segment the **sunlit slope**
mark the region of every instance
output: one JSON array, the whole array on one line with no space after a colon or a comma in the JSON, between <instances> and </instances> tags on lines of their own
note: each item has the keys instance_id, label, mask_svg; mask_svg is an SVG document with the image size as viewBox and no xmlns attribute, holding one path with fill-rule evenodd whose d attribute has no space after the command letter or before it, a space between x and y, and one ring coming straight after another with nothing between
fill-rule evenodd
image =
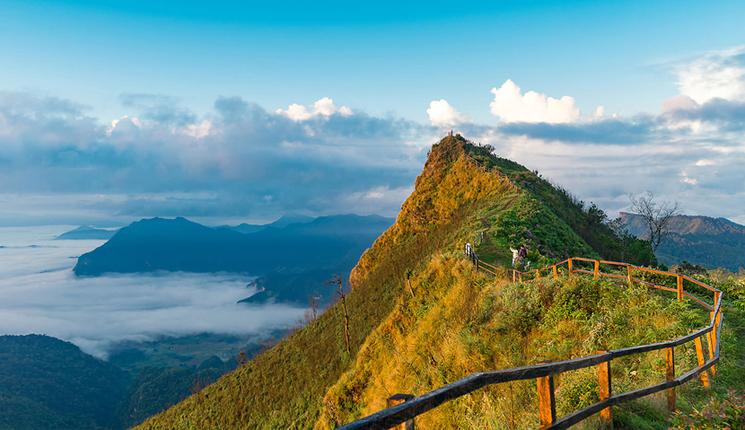
<instances>
[{"instance_id":1,"label":"sunlit slope","mask_svg":"<svg viewBox=\"0 0 745 430\"><path fill-rule=\"evenodd\" d=\"M242 367L196 395L144 423L141 428L163 429L182 428L310 428L325 414L323 399L345 371L357 369L358 352L370 334L386 320L398 302L418 291L442 291L443 286L422 284L422 273L443 258L454 258L467 240L477 244L477 248L488 260L505 262L509 257L509 246L524 243L531 247L531 259L537 262L566 255L603 255L587 243L598 242L606 230L589 228L581 236L571 226L587 217L580 207L561 201L561 193L523 167L489 155L485 149L470 144L460 136L449 136L432 147L422 174L417 179L414 191L404 204L395 224L386 231L362 257L351 275L352 290L347 299L350 321L351 356L347 353L344 340L342 307L337 303L316 320ZM610 243L615 237L606 236Z\"/></svg>"},{"instance_id":2,"label":"sunlit slope","mask_svg":"<svg viewBox=\"0 0 745 430\"><path fill-rule=\"evenodd\" d=\"M556 280L545 278L523 284L513 284L479 273L464 258L443 256L432 259L413 281L413 294L402 294L394 310L368 337L351 367L325 395L323 412L315 427L319 429L333 428L386 408L386 398L395 393L423 394L476 372L507 368L590 355L594 352L672 339L706 323L706 315L641 286L625 286L581 276ZM425 429L539 428L535 380L492 386L448 403L417 418L417 426ZM557 412L561 416L598 401L597 376L595 367L563 374L557 380ZM620 369L631 368L634 372L614 375L614 387L622 391L643 386L662 377L659 353L616 362ZM689 365L693 366L693 356L681 356Z\"/></svg>"}]
</instances>

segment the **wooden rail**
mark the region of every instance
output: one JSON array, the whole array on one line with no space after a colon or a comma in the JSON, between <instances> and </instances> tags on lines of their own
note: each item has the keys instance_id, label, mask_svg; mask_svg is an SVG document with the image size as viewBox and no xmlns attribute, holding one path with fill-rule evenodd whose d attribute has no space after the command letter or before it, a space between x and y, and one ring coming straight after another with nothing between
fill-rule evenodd
<instances>
[{"instance_id":1,"label":"wooden rail","mask_svg":"<svg viewBox=\"0 0 745 430\"><path fill-rule=\"evenodd\" d=\"M720 356L721 329L724 318L722 307L723 292L704 283L684 275L636 266L626 263L575 257L547 267L527 272L512 270L512 281L522 281L524 277L542 277L541 273L548 271L554 277L558 278L562 272L569 276L575 274L588 274L597 279L604 277L636 282L665 291L675 292L678 300L682 301L687 297L711 312L709 325L683 337L667 341L600 352L594 355L567 360L508 369L476 373L434 390L341 427L345 430L366 429L387 429L408 421L446 402L468 394L486 386L505 382L535 379L538 392L540 429L565 429L597 413L606 424L612 425L612 407L635 399L666 390L668 407L671 411L675 409L676 398L675 387L698 377L705 387L709 387L709 373L714 376ZM666 382L619 394L613 394L610 370L612 360L616 358L664 349L666 357ZM563 417L556 417L554 379L560 373L598 366L598 374L600 401ZM693 341L695 346L698 366L682 375L675 376L674 347L683 345ZM713 294L713 301L711 305L684 289L686 281ZM675 288L640 279L637 275L645 273L657 276L675 278ZM477 269L493 275L497 273L497 267L475 258ZM592 263L592 270L578 268L575 263ZM613 267L617 272L602 272L601 267ZM708 358L704 353L703 340L708 343Z\"/></svg>"}]
</instances>

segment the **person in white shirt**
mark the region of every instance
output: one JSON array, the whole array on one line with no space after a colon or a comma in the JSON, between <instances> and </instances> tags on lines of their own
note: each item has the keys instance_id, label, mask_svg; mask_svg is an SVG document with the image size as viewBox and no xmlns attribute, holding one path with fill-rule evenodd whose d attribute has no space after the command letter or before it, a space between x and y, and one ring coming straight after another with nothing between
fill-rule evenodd
<instances>
[{"instance_id":1,"label":"person in white shirt","mask_svg":"<svg viewBox=\"0 0 745 430\"><path fill-rule=\"evenodd\" d=\"M510 251L512 252L512 265L513 269L517 264L520 259L520 253L518 249L513 249L515 248L510 247Z\"/></svg>"}]
</instances>

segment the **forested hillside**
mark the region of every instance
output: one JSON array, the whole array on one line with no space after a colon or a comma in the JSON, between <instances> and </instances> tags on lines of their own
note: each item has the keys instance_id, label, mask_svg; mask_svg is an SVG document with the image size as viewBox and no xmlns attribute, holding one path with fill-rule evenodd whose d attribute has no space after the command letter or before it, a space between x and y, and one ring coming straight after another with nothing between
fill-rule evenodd
<instances>
[{"instance_id":1,"label":"forested hillside","mask_svg":"<svg viewBox=\"0 0 745 430\"><path fill-rule=\"evenodd\" d=\"M45 429L114 429L121 428L118 408L125 397L130 375L120 369L84 353L73 344L49 337L38 335L23 336L0 336L0 394L3 406L0 410L0 429L30 430Z\"/></svg>"}]
</instances>

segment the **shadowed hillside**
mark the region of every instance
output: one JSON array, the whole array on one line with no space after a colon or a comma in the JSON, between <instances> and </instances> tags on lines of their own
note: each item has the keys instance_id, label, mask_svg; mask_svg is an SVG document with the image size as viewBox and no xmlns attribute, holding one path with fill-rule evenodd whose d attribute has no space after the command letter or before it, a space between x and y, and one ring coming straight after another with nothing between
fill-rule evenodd
<instances>
[{"instance_id":1,"label":"shadowed hillside","mask_svg":"<svg viewBox=\"0 0 745 430\"><path fill-rule=\"evenodd\" d=\"M121 429L118 413L118 407L125 397L130 375L118 368L84 353L75 345L51 337L39 335L22 336L0 336L0 398L3 406L0 410L0 428L20 430L45 429Z\"/></svg>"}]
</instances>

